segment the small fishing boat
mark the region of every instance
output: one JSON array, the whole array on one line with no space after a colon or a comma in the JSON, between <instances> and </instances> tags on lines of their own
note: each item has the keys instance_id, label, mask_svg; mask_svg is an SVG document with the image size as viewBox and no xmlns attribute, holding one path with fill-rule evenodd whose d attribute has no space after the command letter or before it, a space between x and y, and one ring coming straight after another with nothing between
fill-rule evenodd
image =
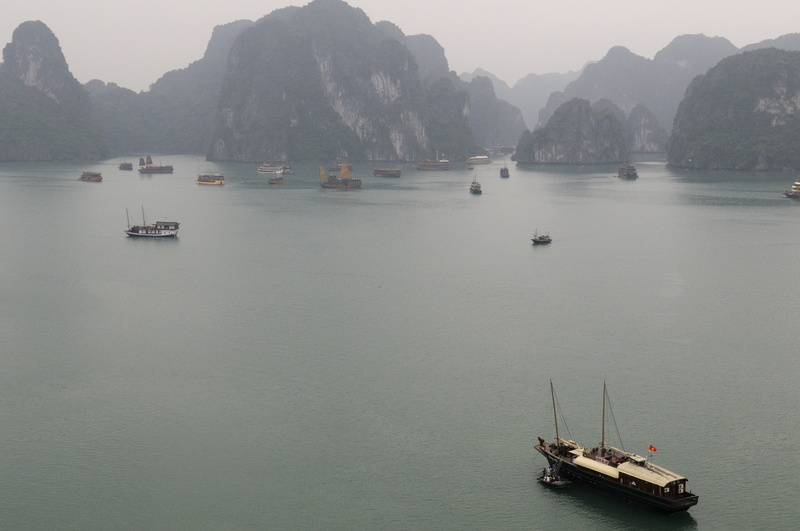
<instances>
[{"instance_id":1,"label":"small fishing boat","mask_svg":"<svg viewBox=\"0 0 800 531\"><path fill-rule=\"evenodd\" d=\"M548 233L542 234L538 234L538 231L535 231L534 235L531 239L534 245L539 245L548 244L552 242L552 240Z\"/></svg>"},{"instance_id":2,"label":"small fishing boat","mask_svg":"<svg viewBox=\"0 0 800 531\"><path fill-rule=\"evenodd\" d=\"M134 165L130 162L121 162L118 167L118 169L126 171L132 171Z\"/></svg>"},{"instance_id":3,"label":"small fishing boat","mask_svg":"<svg viewBox=\"0 0 800 531\"><path fill-rule=\"evenodd\" d=\"M506 164L504 164L504 165L500 170L500 177L503 178L508 178L510 177L510 173L508 168Z\"/></svg>"},{"instance_id":4,"label":"small fishing boat","mask_svg":"<svg viewBox=\"0 0 800 531\"><path fill-rule=\"evenodd\" d=\"M225 185L225 177L220 174L202 174L197 176L196 182L197 184L210 185Z\"/></svg>"},{"instance_id":5,"label":"small fishing boat","mask_svg":"<svg viewBox=\"0 0 800 531\"><path fill-rule=\"evenodd\" d=\"M482 193L482 189L480 183L478 182L476 177L475 177L470 185L469 191L473 194L480 194Z\"/></svg>"},{"instance_id":6,"label":"small fishing boat","mask_svg":"<svg viewBox=\"0 0 800 531\"><path fill-rule=\"evenodd\" d=\"M103 179L101 173L99 172L84 171L80 177L76 180L87 182L101 182Z\"/></svg>"},{"instance_id":7,"label":"small fishing boat","mask_svg":"<svg viewBox=\"0 0 800 531\"><path fill-rule=\"evenodd\" d=\"M147 224L143 206L142 213L143 221L141 225L135 225L131 227L127 209L126 210L126 217L128 220L128 228L124 231L128 236L135 237L161 238L170 237L177 237L179 226L179 222L163 221L157 221L152 224Z\"/></svg>"},{"instance_id":8,"label":"small fishing boat","mask_svg":"<svg viewBox=\"0 0 800 531\"><path fill-rule=\"evenodd\" d=\"M276 184L282 184L284 183L284 179L282 175L276 175L274 176L269 178L267 182L271 185Z\"/></svg>"},{"instance_id":9,"label":"small fishing boat","mask_svg":"<svg viewBox=\"0 0 800 531\"><path fill-rule=\"evenodd\" d=\"M549 487L557 489L563 489L570 485L572 482L563 478L559 475L555 466L548 468L543 468L542 475L537 478L537 481Z\"/></svg>"}]
</instances>

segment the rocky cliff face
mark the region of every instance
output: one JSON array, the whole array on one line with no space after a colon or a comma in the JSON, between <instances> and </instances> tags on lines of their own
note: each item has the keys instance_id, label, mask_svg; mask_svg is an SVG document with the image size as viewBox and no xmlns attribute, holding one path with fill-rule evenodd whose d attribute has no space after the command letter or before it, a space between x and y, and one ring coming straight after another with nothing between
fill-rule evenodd
<instances>
[{"instance_id":1,"label":"rocky cliff face","mask_svg":"<svg viewBox=\"0 0 800 531\"><path fill-rule=\"evenodd\" d=\"M661 127L652 112L644 104L639 104L632 109L626 120L627 148L629 152L648 153L665 153L669 134L665 129Z\"/></svg>"},{"instance_id":2,"label":"rocky cliff face","mask_svg":"<svg viewBox=\"0 0 800 531\"><path fill-rule=\"evenodd\" d=\"M0 160L42 160L95 159L105 156L105 146L93 122L88 93L71 74L56 37L43 22L31 21L20 25L13 33L12 40L3 50L3 62L0 66L0 116L7 117L0 126L0 136L7 139L0 146Z\"/></svg>"},{"instance_id":3,"label":"rocky cliff face","mask_svg":"<svg viewBox=\"0 0 800 531\"><path fill-rule=\"evenodd\" d=\"M209 155L211 159L241 161L326 159L415 160L428 149L428 139L421 109L425 99L415 60L404 46L371 23L364 13L338 0L317 0L279 19L267 17L243 33L232 48L222 92L214 138Z\"/></svg>"},{"instance_id":4,"label":"rocky cliff face","mask_svg":"<svg viewBox=\"0 0 800 531\"><path fill-rule=\"evenodd\" d=\"M26 86L34 88L57 103L63 104L83 106L84 110L88 108L88 98L81 86L71 74L57 39L45 24L39 21L32 21L21 24L15 31L11 41L3 50L3 66L7 73L23 82Z\"/></svg>"},{"instance_id":5,"label":"rocky cliff face","mask_svg":"<svg viewBox=\"0 0 800 531\"><path fill-rule=\"evenodd\" d=\"M480 145L486 147L506 146L515 145L522 133L526 128L520 110L509 103L496 97L492 82L489 78L480 76L475 78L466 86L470 96L470 125L474 133L475 141Z\"/></svg>"},{"instance_id":6,"label":"rocky cliff face","mask_svg":"<svg viewBox=\"0 0 800 531\"><path fill-rule=\"evenodd\" d=\"M624 115L620 109L607 101L592 105L589 101L576 98L559 107L545 126L532 132L525 131L520 140L514 158L517 162L551 164L598 164L620 162L627 156L625 141L625 128L619 117Z\"/></svg>"},{"instance_id":7,"label":"rocky cliff face","mask_svg":"<svg viewBox=\"0 0 800 531\"><path fill-rule=\"evenodd\" d=\"M363 11L351 7L340 0L315 0L305 6L285 13L280 17L268 16L241 34L232 47L222 89L213 140L207 157L218 160L252 161L271 160L418 160L432 155L433 151L461 134L457 129L467 126L465 116L443 121L437 118L414 56L403 43L408 41L396 27L388 23L372 24ZM465 151L475 144L469 138L455 142L456 151ZM432 76L442 66L433 57L425 70ZM412 40L423 48L431 46L425 39Z\"/></svg>"},{"instance_id":8,"label":"rocky cliff face","mask_svg":"<svg viewBox=\"0 0 800 531\"><path fill-rule=\"evenodd\" d=\"M679 167L703 169L770 170L797 169L800 165L800 152L797 148L800 143L800 53L769 48L748 52L727 58L691 83L677 113L667 152L668 163Z\"/></svg>"}]
</instances>

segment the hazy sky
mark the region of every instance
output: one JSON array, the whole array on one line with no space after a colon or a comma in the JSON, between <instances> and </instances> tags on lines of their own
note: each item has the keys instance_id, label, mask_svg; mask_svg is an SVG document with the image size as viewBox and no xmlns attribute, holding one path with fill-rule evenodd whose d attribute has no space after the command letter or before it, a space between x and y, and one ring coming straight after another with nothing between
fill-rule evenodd
<instances>
[{"instance_id":1,"label":"hazy sky","mask_svg":"<svg viewBox=\"0 0 800 531\"><path fill-rule=\"evenodd\" d=\"M565 72L578 69L586 62L602 58L611 46L622 45L648 59L678 35L699 33L726 38L738 47L789 33L800 32L800 3L784 0L658 0L563 0L547 2L519 0L349 0L351 6L361 8L374 23L385 19L398 25L406 35L431 34L443 46L451 69L459 73L483 67L511 85L529 73ZM202 57L214 26L241 19L255 20L282 6L307 4L309 0L238 0L175 2L168 0L8 0L0 13L0 46L10 42L14 28L26 20L42 20L55 34L73 74L81 83L96 78L138 91L145 90L167 71L182 68Z\"/></svg>"}]
</instances>

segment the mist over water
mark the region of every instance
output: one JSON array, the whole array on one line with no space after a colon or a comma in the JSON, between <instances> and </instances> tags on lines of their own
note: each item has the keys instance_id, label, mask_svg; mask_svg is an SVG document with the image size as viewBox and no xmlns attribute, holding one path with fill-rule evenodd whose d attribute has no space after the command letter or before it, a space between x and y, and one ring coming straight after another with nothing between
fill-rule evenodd
<instances>
[{"instance_id":1,"label":"mist over water","mask_svg":"<svg viewBox=\"0 0 800 531\"><path fill-rule=\"evenodd\" d=\"M800 249L800 204L782 197L795 175L674 172L658 161L635 161L640 179L619 181L613 167L511 167L510 179L499 179L500 162L470 171L458 163L451 172L418 172L406 164L399 179L372 177L372 166L355 164L362 190L321 190L315 164L296 164L283 185L269 186L251 165L210 163L188 156L160 156L176 173L147 176L118 170L116 159L99 164L0 164L0 426L0 463L4 480L0 527L11 529L464 529L704 529L793 528L796 519L789 467L781 457L800 438L795 333L800 306L793 280ZM655 462L686 476L701 502L686 515L665 519L577 489L553 493L534 481L545 462L533 449L536 437L555 437L548 380L552 379L566 420L562 434L589 446L599 442L602 383L607 382L617 428L606 433L614 444L642 455L652 443ZM126 211L139 223L143 206L149 221L166 218L182 222L178 239L144 240L125 237ZM199 186L193 179L207 170L226 174L225 186ZM750 471L762 478L757 496L738 496ZM554 237L550 246L533 247L529 239L536 229ZM75 181L83 170L103 171L102 184ZM484 187L480 197L467 193L475 175Z\"/></svg>"}]
</instances>

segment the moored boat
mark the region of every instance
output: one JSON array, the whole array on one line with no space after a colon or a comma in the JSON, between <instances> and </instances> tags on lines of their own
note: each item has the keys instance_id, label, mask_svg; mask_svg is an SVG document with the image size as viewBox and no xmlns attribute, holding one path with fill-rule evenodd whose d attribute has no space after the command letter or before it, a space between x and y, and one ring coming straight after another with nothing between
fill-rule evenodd
<instances>
[{"instance_id":1,"label":"moored boat","mask_svg":"<svg viewBox=\"0 0 800 531\"><path fill-rule=\"evenodd\" d=\"M274 175L268 179L268 184L272 185L275 184L282 184L284 183L284 179L282 175Z\"/></svg>"},{"instance_id":2,"label":"moored boat","mask_svg":"<svg viewBox=\"0 0 800 531\"><path fill-rule=\"evenodd\" d=\"M349 167L345 164L341 164L340 169L340 176L333 175L327 176L325 169L321 166L319 167L320 181L320 185L324 188L355 189L361 187L361 180L352 178Z\"/></svg>"},{"instance_id":3,"label":"moored boat","mask_svg":"<svg viewBox=\"0 0 800 531\"><path fill-rule=\"evenodd\" d=\"M157 221L152 224L147 224L145 217L144 209L142 207L142 213L143 221L141 225L137 225L131 226L130 223L127 208L126 211L126 216L128 219L128 228L124 231L128 236L135 237L161 238L170 237L176 237L178 233L180 223L169 221Z\"/></svg>"},{"instance_id":4,"label":"moored boat","mask_svg":"<svg viewBox=\"0 0 800 531\"><path fill-rule=\"evenodd\" d=\"M586 488L636 506L665 514L673 514L685 511L698 503L699 497L687 489L687 478L652 463L651 459L605 444L605 426L607 393L605 383L603 389L602 428L600 445L594 448L584 447L573 441L559 437L555 393L551 382L551 391L556 429L555 442L549 443L539 436L535 449L547 459L550 467L556 469L561 477ZM650 445L648 453L656 453L656 448Z\"/></svg>"},{"instance_id":5,"label":"moored boat","mask_svg":"<svg viewBox=\"0 0 800 531\"><path fill-rule=\"evenodd\" d=\"M279 166L266 163L260 165L257 169L257 173L276 175L289 175L293 174L290 166Z\"/></svg>"},{"instance_id":6,"label":"moored boat","mask_svg":"<svg viewBox=\"0 0 800 531\"><path fill-rule=\"evenodd\" d=\"M77 180L87 182L101 182L103 179L101 173L99 172L84 171L81 175Z\"/></svg>"},{"instance_id":7,"label":"moored boat","mask_svg":"<svg viewBox=\"0 0 800 531\"><path fill-rule=\"evenodd\" d=\"M173 166L171 165L154 164L151 157L148 155L146 159L140 157L139 162L140 169L138 169L139 173L147 174L160 173L173 173Z\"/></svg>"},{"instance_id":8,"label":"moored boat","mask_svg":"<svg viewBox=\"0 0 800 531\"><path fill-rule=\"evenodd\" d=\"M795 199L800 199L800 181L796 181L792 186L793 187L789 190L784 191L784 195L788 198Z\"/></svg>"},{"instance_id":9,"label":"moored boat","mask_svg":"<svg viewBox=\"0 0 800 531\"><path fill-rule=\"evenodd\" d=\"M476 176L471 183L469 189L470 193L475 194L480 194L482 193L482 189L480 183L478 182Z\"/></svg>"},{"instance_id":10,"label":"moored boat","mask_svg":"<svg viewBox=\"0 0 800 531\"><path fill-rule=\"evenodd\" d=\"M542 470L542 475L537 478L537 481L547 486L558 489L563 489L570 485L572 482L563 478L559 475L556 467L548 467Z\"/></svg>"},{"instance_id":11,"label":"moored boat","mask_svg":"<svg viewBox=\"0 0 800 531\"><path fill-rule=\"evenodd\" d=\"M416 167L417 170L428 171L446 171L450 169L450 161L447 159L443 159L439 157L439 153L437 151L436 159L430 160L426 160L417 164Z\"/></svg>"},{"instance_id":12,"label":"moored boat","mask_svg":"<svg viewBox=\"0 0 800 531\"><path fill-rule=\"evenodd\" d=\"M201 174L196 178L196 183L206 185L225 185L225 177L220 174Z\"/></svg>"},{"instance_id":13,"label":"moored boat","mask_svg":"<svg viewBox=\"0 0 800 531\"><path fill-rule=\"evenodd\" d=\"M636 168L632 165L627 162L618 168L618 177L623 179L630 180L638 178L638 174Z\"/></svg>"},{"instance_id":14,"label":"moored boat","mask_svg":"<svg viewBox=\"0 0 800 531\"><path fill-rule=\"evenodd\" d=\"M118 169L126 171L132 171L134 165L130 162L121 162L118 167Z\"/></svg>"},{"instance_id":15,"label":"moored boat","mask_svg":"<svg viewBox=\"0 0 800 531\"><path fill-rule=\"evenodd\" d=\"M376 168L373 170L373 175L377 177L401 177L401 169Z\"/></svg>"},{"instance_id":16,"label":"moored boat","mask_svg":"<svg viewBox=\"0 0 800 531\"><path fill-rule=\"evenodd\" d=\"M474 156L467 159L466 162L468 164L475 165L479 165L488 164L492 163L491 159L485 155L481 155L479 156Z\"/></svg>"},{"instance_id":17,"label":"moored boat","mask_svg":"<svg viewBox=\"0 0 800 531\"><path fill-rule=\"evenodd\" d=\"M538 234L536 230L532 238L531 238L533 245L539 245L548 244L552 242L552 240L548 233L542 234Z\"/></svg>"}]
</instances>

